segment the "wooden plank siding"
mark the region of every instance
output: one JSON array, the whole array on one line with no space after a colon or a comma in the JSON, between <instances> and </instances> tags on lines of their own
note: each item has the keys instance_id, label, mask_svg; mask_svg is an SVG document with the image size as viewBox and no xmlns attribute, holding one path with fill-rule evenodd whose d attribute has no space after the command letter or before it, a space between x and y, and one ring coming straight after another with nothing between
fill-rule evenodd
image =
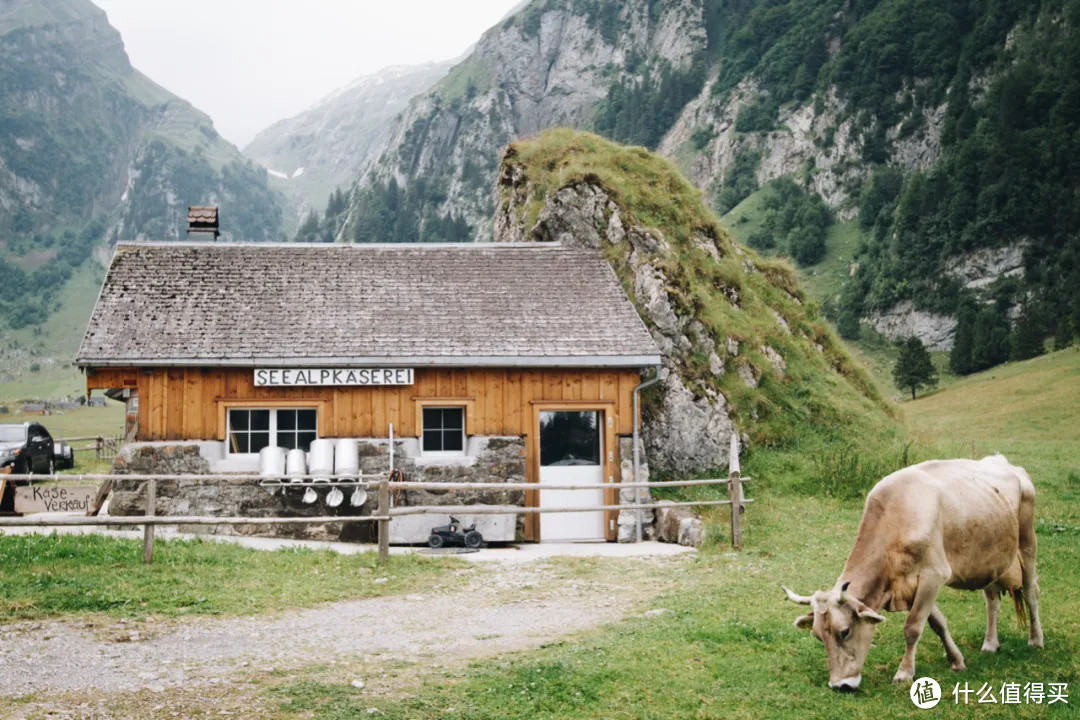
<instances>
[{"instance_id":1,"label":"wooden plank siding","mask_svg":"<svg viewBox=\"0 0 1080 720\"><path fill-rule=\"evenodd\" d=\"M534 421L533 404L564 401L576 407L591 401L613 409L616 432L625 436L633 431L631 391L640 380L638 370L554 369L477 369L447 370L417 369L412 386L372 387L255 387L251 368L159 368L125 369L109 368L92 371L87 378L87 390L131 387L139 390L139 441L184 440L224 440L219 428L220 406L236 402L249 405L262 400L269 407L282 400L294 406L301 401L310 401L320 409L320 435L328 437L386 437L391 421L398 436L419 436L417 401L447 400L449 405L468 405L467 420L470 435L530 435Z\"/></svg>"}]
</instances>

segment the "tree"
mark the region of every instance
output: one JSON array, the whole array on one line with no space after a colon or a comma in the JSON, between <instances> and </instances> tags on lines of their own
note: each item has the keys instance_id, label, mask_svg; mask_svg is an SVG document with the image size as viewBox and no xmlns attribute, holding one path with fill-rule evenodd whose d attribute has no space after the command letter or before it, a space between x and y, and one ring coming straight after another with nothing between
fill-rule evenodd
<instances>
[{"instance_id":1,"label":"tree","mask_svg":"<svg viewBox=\"0 0 1080 720\"><path fill-rule=\"evenodd\" d=\"M974 333L977 310L972 302L964 302L957 313L957 324L954 335L954 344L950 354L950 368L956 375L966 375L974 371L972 355L974 343Z\"/></svg>"},{"instance_id":2,"label":"tree","mask_svg":"<svg viewBox=\"0 0 1080 720\"><path fill-rule=\"evenodd\" d=\"M1010 338L1010 359L1014 361L1026 360L1043 354L1044 350L1042 325L1034 307L1030 304L1025 304L1023 309Z\"/></svg>"},{"instance_id":3,"label":"tree","mask_svg":"<svg viewBox=\"0 0 1080 720\"><path fill-rule=\"evenodd\" d=\"M912 336L900 345L900 353L893 371L893 377L897 387L911 389L912 399L915 399L917 389L924 387L933 387L937 385L936 370L933 365L929 352L919 338Z\"/></svg>"},{"instance_id":4,"label":"tree","mask_svg":"<svg viewBox=\"0 0 1080 720\"><path fill-rule=\"evenodd\" d=\"M1010 354L1009 336L1010 332L1008 320L1001 308L994 306L989 306L980 310L975 320L972 353L972 371L975 372L987 369L1007 361Z\"/></svg>"}]
</instances>

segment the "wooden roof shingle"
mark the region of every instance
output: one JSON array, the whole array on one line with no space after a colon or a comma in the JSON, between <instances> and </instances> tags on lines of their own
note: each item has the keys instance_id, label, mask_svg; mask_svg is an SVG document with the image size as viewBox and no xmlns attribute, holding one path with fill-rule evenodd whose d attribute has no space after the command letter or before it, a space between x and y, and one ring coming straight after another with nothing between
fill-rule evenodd
<instances>
[{"instance_id":1,"label":"wooden roof shingle","mask_svg":"<svg viewBox=\"0 0 1080 720\"><path fill-rule=\"evenodd\" d=\"M551 244L365 245L198 243L119 244L76 358L79 365L391 365L646 366L660 363L658 348L600 252Z\"/></svg>"}]
</instances>

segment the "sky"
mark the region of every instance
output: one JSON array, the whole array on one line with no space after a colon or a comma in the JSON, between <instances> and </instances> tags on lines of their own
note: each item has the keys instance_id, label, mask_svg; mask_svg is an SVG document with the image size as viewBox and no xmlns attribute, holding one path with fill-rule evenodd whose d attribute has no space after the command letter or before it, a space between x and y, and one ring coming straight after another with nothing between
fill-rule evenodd
<instances>
[{"instance_id":1,"label":"sky","mask_svg":"<svg viewBox=\"0 0 1080 720\"><path fill-rule=\"evenodd\" d=\"M447 60L459 56L521 0L238 0L93 0L120 32L133 65L154 81L210 114L220 135L242 148L264 127L305 110L321 98L358 77L391 65Z\"/></svg>"}]
</instances>

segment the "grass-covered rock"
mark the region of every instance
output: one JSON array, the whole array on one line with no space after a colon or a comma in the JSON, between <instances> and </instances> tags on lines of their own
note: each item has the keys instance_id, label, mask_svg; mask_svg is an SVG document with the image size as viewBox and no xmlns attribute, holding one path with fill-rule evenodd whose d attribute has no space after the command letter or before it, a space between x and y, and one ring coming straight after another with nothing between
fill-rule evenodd
<instances>
[{"instance_id":1,"label":"grass-covered rock","mask_svg":"<svg viewBox=\"0 0 1080 720\"><path fill-rule=\"evenodd\" d=\"M602 249L664 354L663 381L645 394L645 441L653 468L675 473L701 472L725 466L730 432L739 431L753 447L786 446L838 435L891 432L890 410L864 372L855 364L805 293L787 263L762 257L736 243L706 207L699 192L668 161L644 149L618 145L591 134L556 129L510 145L504 155L497 188L496 239L502 241L556 241Z\"/></svg>"}]
</instances>

